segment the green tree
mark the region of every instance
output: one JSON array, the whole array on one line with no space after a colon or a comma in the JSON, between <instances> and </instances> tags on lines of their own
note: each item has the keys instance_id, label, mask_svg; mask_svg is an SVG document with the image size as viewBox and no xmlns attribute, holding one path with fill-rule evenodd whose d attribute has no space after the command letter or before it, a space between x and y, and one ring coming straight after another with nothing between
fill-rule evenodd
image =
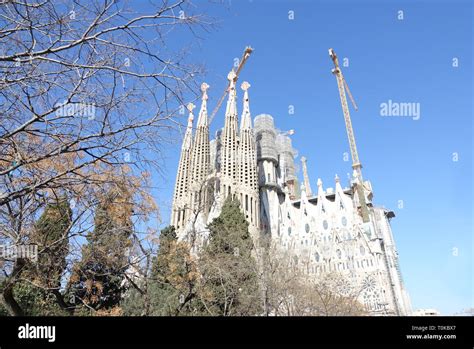
<instances>
[{"instance_id":1,"label":"green tree","mask_svg":"<svg viewBox=\"0 0 474 349\"><path fill-rule=\"evenodd\" d=\"M165 278L170 272L166 257L168 257L173 247L177 242L177 236L176 231L174 226L169 226L161 230L160 235L160 244L159 249L157 255L154 259L152 267L152 276L154 279Z\"/></svg>"},{"instance_id":2,"label":"green tree","mask_svg":"<svg viewBox=\"0 0 474 349\"><path fill-rule=\"evenodd\" d=\"M51 290L59 290L62 276L66 268L66 260L69 250L69 232L72 220L72 211L67 198L63 197L47 205L41 217L36 223L31 236L31 242L37 245L39 254L34 273L37 284L41 285Z\"/></svg>"},{"instance_id":3,"label":"green tree","mask_svg":"<svg viewBox=\"0 0 474 349\"><path fill-rule=\"evenodd\" d=\"M189 247L187 243L183 241L178 241L175 229L172 225L163 229L160 234L160 246L157 255L153 259L150 276L144 289L131 291L124 301L123 307L125 315L144 315L167 316L198 315L202 313L201 305L197 300L197 284L199 279L196 264L190 253Z\"/></svg>"},{"instance_id":4,"label":"green tree","mask_svg":"<svg viewBox=\"0 0 474 349\"><path fill-rule=\"evenodd\" d=\"M0 295L2 295L4 290L5 284L6 281L4 276L2 275L0 275ZM0 302L0 316L7 316L9 315L7 310L4 305L3 302Z\"/></svg>"},{"instance_id":5,"label":"green tree","mask_svg":"<svg viewBox=\"0 0 474 349\"><path fill-rule=\"evenodd\" d=\"M25 280L21 280L15 284L14 289L15 298L26 316L64 316L69 314L69 312L59 306L57 297L49 290L37 286Z\"/></svg>"},{"instance_id":6,"label":"green tree","mask_svg":"<svg viewBox=\"0 0 474 349\"><path fill-rule=\"evenodd\" d=\"M24 266L21 271L21 277L12 286L12 293L15 301L22 310L22 314L30 316L51 315L64 315L68 313L61 306L59 300L63 298L60 292L61 280L67 265L66 260L69 250L69 232L72 219L72 211L66 197L61 197L47 204L42 214L34 226L29 238L29 243L37 245L38 253L37 261L33 263L29 260L24 260ZM64 303L61 304L65 309Z\"/></svg>"},{"instance_id":7,"label":"green tree","mask_svg":"<svg viewBox=\"0 0 474 349\"><path fill-rule=\"evenodd\" d=\"M253 241L248 229L248 223L240 209L240 203L230 197L224 203L220 216L214 219L209 226L210 231L208 244L200 255L199 268L202 274L201 298L208 312L213 315L232 316L258 315L261 313L261 299L259 290L257 265L252 255L253 247Z\"/></svg>"}]
</instances>

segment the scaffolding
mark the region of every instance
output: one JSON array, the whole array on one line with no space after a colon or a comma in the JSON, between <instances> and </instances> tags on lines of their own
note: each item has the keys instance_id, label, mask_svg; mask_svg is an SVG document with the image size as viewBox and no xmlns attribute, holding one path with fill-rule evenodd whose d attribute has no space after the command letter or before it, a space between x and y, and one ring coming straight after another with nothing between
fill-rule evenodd
<instances>
[{"instance_id":1,"label":"scaffolding","mask_svg":"<svg viewBox=\"0 0 474 349\"><path fill-rule=\"evenodd\" d=\"M265 159L278 163L278 153L276 144L275 140L276 136L276 131L274 125L273 116L266 114L261 114L254 118L254 127L256 139L257 149L257 157L258 161Z\"/></svg>"},{"instance_id":2,"label":"scaffolding","mask_svg":"<svg viewBox=\"0 0 474 349\"><path fill-rule=\"evenodd\" d=\"M285 182L292 181L296 180L296 172L294 160L296 153L292 146L292 142L290 137L279 133L276 137L276 145L280 160L280 165L281 169Z\"/></svg>"}]
</instances>

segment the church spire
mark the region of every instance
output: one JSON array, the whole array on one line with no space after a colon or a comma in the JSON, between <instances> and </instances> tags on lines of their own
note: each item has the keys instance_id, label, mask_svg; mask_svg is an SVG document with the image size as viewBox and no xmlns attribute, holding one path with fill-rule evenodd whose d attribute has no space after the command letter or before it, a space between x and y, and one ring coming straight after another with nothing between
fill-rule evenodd
<instances>
[{"instance_id":1,"label":"church spire","mask_svg":"<svg viewBox=\"0 0 474 349\"><path fill-rule=\"evenodd\" d=\"M227 77L229 81L229 95L227 103L224 128L222 133L221 144L221 169L222 179L221 184L222 188L221 192L224 193L224 198L230 194L235 194L235 185L238 180L237 156L238 140L238 119L236 101L236 91L235 84L236 74L232 69Z\"/></svg>"},{"instance_id":2,"label":"church spire","mask_svg":"<svg viewBox=\"0 0 474 349\"><path fill-rule=\"evenodd\" d=\"M200 111L197 124L197 127L204 126L208 126L208 122L207 103L208 97L207 92L209 85L205 82L201 84L202 98L202 102Z\"/></svg>"},{"instance_id":3,"label":"church spire","mask_svg":"<svg viewBox=\"0 0 474 349\"><path fill-rule=\"evenodd\" d=\"M246 81L244 81L241 86L241 87L244 92L243 107L240 130L249 129L252 127L250 109L249 102L248 89L252 86Z\"/></svg>"},{"instance_id":4,"label":"church spire","mask_svg":"<svg viewBox=\"0 0 474 349\"><path fill-rule=\"evenodd\" d=\"M249 103L248 90L250 86L249 82L244 81L241 86L244 93L243 108L238 149L238 168L239 174L238 178L239 182L238 190L240 193L241 206L249 223L255 227L258 227L259 197L257 173L257 166L256 147L255 140L251 126L251 119Z\"/></svg>"},{"instance_id":5,"label":"church spire","mask_svg":"<svg viewBox=\"0 0 474 349\"><path fill-rule=\"evenodd\" d=\"M302 167L303 171L304 183L305 188L307 197L311 197L312 195L312 193L309 178L307 168L307 159L303 156L302 158L301 156Z\"/></svg>"},{"instance_id":6,"label":"church spire","mask_svg":"<svg viewBox=\"0 0 474 349\"><path fill-rule=\"evenodd\" d=\"M191 208L196 209L205 214L207 214L208 205L206 191L207 183L206 183L210 170L210 151L209 128L207 110L207 90L210 86L205 82L201 85L202 97L202 101L194 140L193 149L191 156L190 182L191 186Z\"/></svg>"},{"instance_id":7,"label":"church spire","mask_svg":"<svg viewBox=\"0 0 474 349\"><path fill-rule=\"evenodd\" d=\"M191 148L192 144L192 133L193 123L194 117L193 110L196 106L192 103L188 103L187 108L189 112L187 127L185 133L183 140L182 148L182 152L184 148L185 149L189 150Z\"/></svg>"},{"instance_id":8,"label":"church spire","mask_svg":"<svg viewBox=\"0 0 474 349\"><path fill-rule=\"evenodd\" d=\"M236 74L233 69L228 74L227 78L229 81L229 97L227 102L226 111L226 119L228 115L237 115L236 96Z\"/></svg>"},{"instance_id":9,"label":"church spire","mask_svg":"<svg viewBox=\"0 0 474 349\"><path fill-rule=\"evenodd\" d=\"M194 103L190 103L186 106L189 112L188 122L182 145L181 152L176 179L173 201L171 224L175 226L178 230L184 227L186 220L186 200L188 192L190 169L190 161L192 149L192 132L194 116L192 111L195 107Z\"/></svg>"}]
</instances>

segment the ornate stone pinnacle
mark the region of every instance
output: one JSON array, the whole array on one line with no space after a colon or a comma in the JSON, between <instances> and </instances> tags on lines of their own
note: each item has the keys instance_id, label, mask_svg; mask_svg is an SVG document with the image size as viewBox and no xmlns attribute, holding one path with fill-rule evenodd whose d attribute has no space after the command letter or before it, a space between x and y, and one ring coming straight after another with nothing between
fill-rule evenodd
<instances>
[{"instance_id":1,"label":"ornate stone pinnacle","mask_svg":"<svg viewBox=\"0 0 474 349\"><path fill-rule=\"evenodd\" d=\"M235 80L236 76L236 74L233 69L229 72L229 73L227 77L227 79L231 82Z\"/></svg>"},{"instance_id":2,"label":"ornate stone pinnacle","mask_svg":"<svg viewBox=\"0 0 474 349\"><path fill-rule=\"evenodd\" d=\"M251 86L250 83L249 83L246 81L245 81L241 84L241 88L243 91L247 91Z\"/></svg>"},{"instance_id":3,"label":"ornate stone pinnacle","mask_svg":"<svg viewBox=\"0 0 474 349\"><path fill-rule=\"evenodd\" d=\"M208 99L207 90L208 90L210 86L205 82L204 81L201 85L202 98L203 100L207 100Z\"/></svg>"},{"instance_id":4,"label":"ornate stone pinnacle","mask_svg":"<svg viewBox=\"0 0 474 349\"><path fill-rule=\"evenodd\" d=\"M338 175L336 173L335 178L336 183L338 183L340 180Z\"/></svg>"},{"instance_id":5,"label":"ornate stone pinnacle","mask_svg":"<svg viewBox=\"0 0 474 349\"><path fill-rule=\"evenodd\" d=\"M306 157L302 156L300 160L304 163L307 161Z\"/></svg>"},{"instance_id":6,"label":"ornate stone pinnacle","mask_svg":"<svg viewBox=\"0 0 474 349\"><path fill-rule=\"evenodd\" d=\"M192 113L196 106L191 102L187 104L187 108L190 113Z\"/></svg>"}]
</instances>

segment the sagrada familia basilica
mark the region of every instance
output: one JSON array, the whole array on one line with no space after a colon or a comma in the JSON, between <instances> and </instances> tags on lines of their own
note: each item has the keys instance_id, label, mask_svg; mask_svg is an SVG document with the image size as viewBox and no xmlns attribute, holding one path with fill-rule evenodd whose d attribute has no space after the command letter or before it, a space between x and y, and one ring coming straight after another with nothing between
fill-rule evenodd
<instances>
[{"instance_id":1,"label":"sagrada familia basilica","mask_svg":"<svg viewBox=\"0 0 474 349\"><path fill-rule=\"evenodd\" d=\"M172 209L171 224L175 226L181 239L189 239L189 232L193 232L198 246L205 242L208 233L207 226L219 214L224 201L229 196L237 198L249 224L249 230L255 241L262 236L269 236L278 247L291 253L295 261L309 279L316 279L328 273L337 272L362 290L358 298L372 315L411 315L410 301L402 280L397 251L390 224L395 213L372 203L372 188L369 181L361 182L355 171L349 187L343 188L340 180L336 175L334 188L325 188L320 178L314 191L311 186L304 157L301 157L303 180L300 186L295 168L295 154L289 134L276 130L272 115L260 114L252 121L249 102L249 82L242 82L243 102L240 126L238 121L236 75L232 70L228 75L229 85L224 127L210 140L207 94L209 86L204 82L201 87L202 102L195 127L192 103L188 107L190 113L183 141L177 174Z\"/></svg>"}]
</instances>

